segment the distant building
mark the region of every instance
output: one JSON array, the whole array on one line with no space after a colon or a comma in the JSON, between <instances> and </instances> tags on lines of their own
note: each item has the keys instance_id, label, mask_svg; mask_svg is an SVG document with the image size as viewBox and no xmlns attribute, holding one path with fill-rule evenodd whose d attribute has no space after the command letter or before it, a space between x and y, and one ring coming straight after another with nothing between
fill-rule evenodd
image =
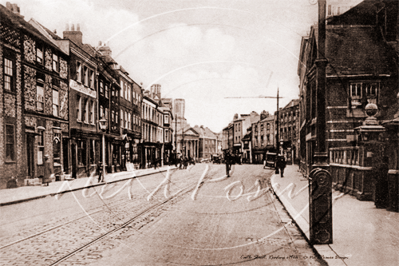
<instances>
[{"instance_id":1,"label":"distant building","mask_svg":"<svg viewBox=\"0 0 399 266\"><path fill-rule=\"evenodd\" d=\"M279 126L280 132L279 136L280 140L280 149L285 157L288 164L294 163L298 163L299 157L299 126L300 128L299 119L299 99L294 99L289 102L284 108L280 108L279 113Z\"/></svg>"},{"instance_id":2,"label":"distant building","mask_svg":"<svg viewBox=\"0 0 399 266\"><path fill-rule=\"evenodd\" d=\"M262 112L260 116L260 120L252 124L251 134L252 138L251 142L252 146L252 163L262 163L265 158L265 154L268 152L276 152L276 148L275 131L276 131L275 124L275 116L271 115L267 112Z\"/></svg>"},{"instance_id":3,"label":"distant building","mask_svg":"<svg viewBox=\"0 0 399 266\"><path fill-rule=\"evenodd\" d=\"M142 105L142 143L140 144L141 154L141 168L148 168L154 166L155 161L156 163L161 164L163 160L163 145L164 115L163 111L159 109L160 99L160 91L157 86L153 86L150 91L145 91L144 93Z\"/></svg>"}]
</instances>

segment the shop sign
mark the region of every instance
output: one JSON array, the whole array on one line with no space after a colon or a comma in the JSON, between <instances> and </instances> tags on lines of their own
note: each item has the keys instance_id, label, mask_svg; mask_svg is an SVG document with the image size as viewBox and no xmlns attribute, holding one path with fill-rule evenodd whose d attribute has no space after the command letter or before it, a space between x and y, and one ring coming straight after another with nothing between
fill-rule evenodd
<instances>
[{"instance_id":1,"label":"shop sign","mask_svg":"<svg viewBox=\"0 0 399 266\"><path fill-rule=\"evenodd\" d=\"M96 98L96 91L86 87L84 85L80 84L74 80L71 79L70 82L70 88L74 89L75 90L91 97Z\"/></svg>"}]
</instances>

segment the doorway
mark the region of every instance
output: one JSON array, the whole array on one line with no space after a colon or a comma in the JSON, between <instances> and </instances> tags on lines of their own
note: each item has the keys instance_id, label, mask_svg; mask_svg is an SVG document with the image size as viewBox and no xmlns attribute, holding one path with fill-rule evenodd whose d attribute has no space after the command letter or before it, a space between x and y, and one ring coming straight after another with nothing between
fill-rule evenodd
<instances>
[{"instance_id":1,"label":"doorway","mask_svg":"<svg viewBox=\"0 0 399 266\"><path fill-rule=\"evenodd\" d=\"M35 173L34 164L34 150L35 136L31 134L27 134L27 156L28 174L29 178L34 178Z\"/></svg>"}]
</instances>

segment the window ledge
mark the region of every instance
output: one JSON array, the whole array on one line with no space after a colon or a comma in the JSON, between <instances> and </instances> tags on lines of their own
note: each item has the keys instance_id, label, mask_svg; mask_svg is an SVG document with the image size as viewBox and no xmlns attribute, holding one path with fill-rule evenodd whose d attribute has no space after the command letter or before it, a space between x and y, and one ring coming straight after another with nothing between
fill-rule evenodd
<instances>
[{"instance_id":1,"label":"window ledge","mask_svg":"<svg viewBox=\"0 0 399 266\"><path fill-rule=\"evenodd\" d=\"M15 164L16 162L17 161L13 161L7 160L3 162L6 164Z\"/></svg>"}]
</instances>

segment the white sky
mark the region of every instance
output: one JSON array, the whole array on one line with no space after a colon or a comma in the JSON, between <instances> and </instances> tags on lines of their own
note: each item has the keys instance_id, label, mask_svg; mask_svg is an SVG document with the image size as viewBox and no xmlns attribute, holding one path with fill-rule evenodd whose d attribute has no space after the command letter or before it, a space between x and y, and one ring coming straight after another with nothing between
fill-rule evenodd
<instances>
[{"instance_id":1,"label":"white sky","mask_svg":"<svg viewBox=\"0 0 399 266\"><path fill-rule=\"evenodd\" d=\"M132 78L146 88L155 83L162 84L162 97L182 98L186 100L186 118L191 125L203 125L218 133L232 120L235 113L245 113L267 111L271 113L276 110L276 99L224 99L229 96L251 96L266 95L275 96L279 86L281 96L286 98L280 100L280 108L298 96L298 84L297 67L301 36L306 35L310 27L317 19L317 5L310 5L311 0L127 0L15 0L10 2L18 4L26 20L33 18L51 30L57 29L57 34L61 37L67 23L80 23L83 34L83 42L97 47L99 41L108 41L113 53L114 59L127 70ZM0 0L1 4L5 5L6 1Z\"/></svg>"}]
</instances>

